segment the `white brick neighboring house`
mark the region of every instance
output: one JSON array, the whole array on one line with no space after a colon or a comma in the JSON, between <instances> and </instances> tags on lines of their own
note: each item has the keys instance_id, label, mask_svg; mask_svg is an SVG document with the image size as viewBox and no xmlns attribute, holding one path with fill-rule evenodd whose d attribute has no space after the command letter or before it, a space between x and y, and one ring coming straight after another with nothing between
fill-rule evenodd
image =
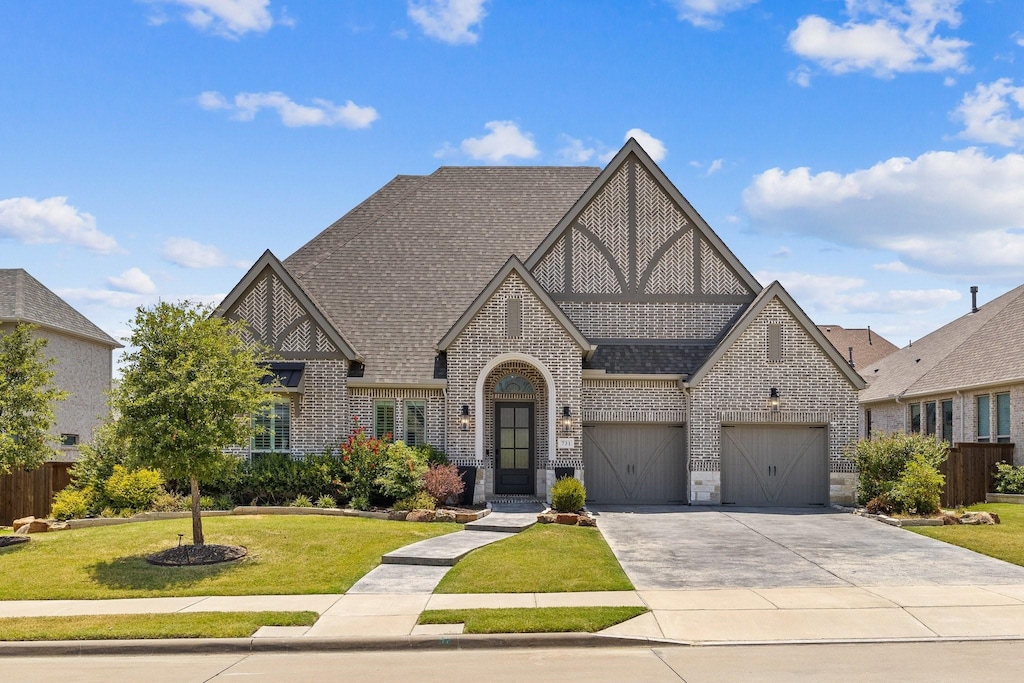
<instances>
[{"instance_id":1,"label":"white brick neighboring house","mask_svg":"<svg viewBox=\"0 0 1024 683\"><path fill-rule=\"evenodd\" d=\"M586 481L590 501L601 503L731 503L751 505L819 505L852 499L855 474L842 453L857 433L857 392L864 383L780 285L761 286L633 139L603 169L571 167L443 167L428 176L399 176L282 262L268 250L221 304L217 314L246 321L253 336L272 347L285 360L274 366L288 386L271 421L269 436L251 444L250 453L280 450L299 455L336 446L358 420L369 432L439 446L461 467L477 467L476 501L514 496L547 498L556 476L572 473Z\"/></svg>"},{"instance_id":2,"label":"white brick neighboring house","mask_svg":"<svg viewBox=\"0 0 1024 683\"><path fill-rule=\"evenodd\" d=\"M1020 444L1024 443L1024 350L1021 345L1024 338L1024 288L1024 284L979 307L974 306L970 312L861 371L869 384L860 394L864 431L903 432L923 432L952 443L965 442L1014 443L1014 464L1024 464L1024 456Z\"/></svg>"},{"instance_id":3,"label":"white brick neighboring house","mask_svg":"<svg viewBox=\"0 0 1024 683\"><path fill-rule=\"evenodd\" d=\"M44 353L56 360L54 385L68 392L68 398L54 405L56 421L54 430L63 439L56 459L70 460L78 456L77 444L90 442L95 429L109 414L107 396L112 380L112 351L122 346L23 269L0 269L0 330L8 334L19 322L31 323L37 327L34 335L47 341Z\"/></svg>"}]
</instances>

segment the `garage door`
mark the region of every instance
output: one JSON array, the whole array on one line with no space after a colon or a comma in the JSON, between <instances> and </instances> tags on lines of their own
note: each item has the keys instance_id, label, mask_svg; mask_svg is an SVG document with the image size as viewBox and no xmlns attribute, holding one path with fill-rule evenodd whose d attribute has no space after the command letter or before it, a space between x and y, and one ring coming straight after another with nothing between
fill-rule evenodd
<instances>
[{"instance_id":1,"label":"garage door","mask_svg":"<svg viewBox=\"0 0 1024 683\"><path fill-rule=\"evenodd\" d=\"M686 465L686 430L684 426L620 424L583 425L583 454L588 502L611 504L659 504L688 502L688 493Z\"/></svg>"},{"instance_id":2,"label":"garage door","mask_svg":"<svg viewBox=\"0 0 1024 683\"><path fill-rule=\"evenodd\" d=\"M721 487L723 503L747 506L791 506L824 505L828 503L828 462L826 430L823 426L723 426L721 442Z\"/></svg>"}]
</instances>

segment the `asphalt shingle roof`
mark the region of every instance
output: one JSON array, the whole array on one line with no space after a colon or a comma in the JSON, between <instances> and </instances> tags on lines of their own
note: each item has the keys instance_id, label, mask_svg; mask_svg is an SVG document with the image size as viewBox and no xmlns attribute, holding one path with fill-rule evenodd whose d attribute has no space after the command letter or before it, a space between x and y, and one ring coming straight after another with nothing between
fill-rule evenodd
<instances>
[{"instance_id":1,"label":"asphalt shingle roof","mask_svg":"<svg viewBox=\"0 0 1024 683\"><path fill-rule=\"evenodd\" d=\"M600 173L600 169L585 167L443 167L428 176L399 176L284 261L285 267L365 358L365 379L392 382L414 382L435 378L435 346L512 254L525 260Z\"/></svg>"},{"instance_id":2,"label":"asphalt shingle roof","mask_svg":"<svg viewBox=\"0 0 1024 683\"><path fill-rule=\"evenodd\" d=\"M877 362L888 355L898 350L898 347L876 333L866 328L852 328L848 329L837 325L818 325L818 328L840 353L845 358L849 358L849 349L853 346L853 358L856 369L863 369Z\"/></svg>"},{"instance_id":3,"label":"asphalt shingle roof","mask_svg":"<svg viewBox=\"0 0 1024 683\"><path fill-rule=\"evenodd\" d=\"M584 369L604 370L610 373L650 374L678 374L689 375L702 365L715 347L715 344L682 344L675 342L635 344L599 344L592 357L583 364Z\"/></svg>"},{"instance_id":4,"label":"asphalt shingle roof","mask_svg":"<svg viewBox=\"0 0 1024 683\"><path fill-rule=\"evenodd\" d=\"M861 402L884 400L900 395L917 395L954 391L959 388L1021 380L1024 375L1024 284L980 307L977 313L968 313L861 371L869 385L861 393Z\"/></svg>"},{"instance_id":5,"label":"asphalt shingle roof","mask_svg":"<svg viewBox=\"0 0 1024 683\"><path fill-rule=\"evenodd\" d=\"M54 293L22 269L0 269L0 322L26 322L88 338L114 348L121 348L120 344Z\"/></svg>"}]
</instances>

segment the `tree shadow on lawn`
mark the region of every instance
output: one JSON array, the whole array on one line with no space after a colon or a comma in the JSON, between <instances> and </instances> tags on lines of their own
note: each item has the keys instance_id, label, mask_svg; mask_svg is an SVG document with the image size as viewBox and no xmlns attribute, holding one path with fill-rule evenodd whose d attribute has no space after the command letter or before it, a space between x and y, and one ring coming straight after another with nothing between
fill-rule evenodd
<instances>
[{"instance_id":1,"label":"tree shadow on lawn","mask_svg":"<svg viewBox=\"0 0 1024 683\"><path fill-rule=\"evenodd\" d=\"M151 590L161 590L189 587L203 581L243 567L244 560L208 565L186 566L158 566L149 564L146 560L146 555L133 555L95 563L86 570L96 582L110 589Z\"/></svg>"}]
</instances>

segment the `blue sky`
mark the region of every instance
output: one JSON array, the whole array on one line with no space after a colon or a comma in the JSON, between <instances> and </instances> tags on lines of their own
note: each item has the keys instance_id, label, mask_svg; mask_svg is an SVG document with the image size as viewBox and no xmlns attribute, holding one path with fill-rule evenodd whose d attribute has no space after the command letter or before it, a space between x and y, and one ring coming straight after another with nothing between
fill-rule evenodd
<instances>
[{"instance_id":1,"label":"blue sky","mask_svg":"<svg viewBox=\"0 0 1024 683\"><path fill-rule=\"evenodd\" d=\"M1024 79L1024 4L1017 0L587 0L382 0L373 2L245 0L59 1L46 3L9 0L0 9L0 267L23 267L110 333L123 337L135 306L184 296L218 302L265 248L284 258L395 175L427 173L444 164L602 164L632 133L762 284L779 278L816 322L871 327L902 346L969 310L969 285L978 284L982 303L1024 282Z\"/></svg>"}]
</instances>

